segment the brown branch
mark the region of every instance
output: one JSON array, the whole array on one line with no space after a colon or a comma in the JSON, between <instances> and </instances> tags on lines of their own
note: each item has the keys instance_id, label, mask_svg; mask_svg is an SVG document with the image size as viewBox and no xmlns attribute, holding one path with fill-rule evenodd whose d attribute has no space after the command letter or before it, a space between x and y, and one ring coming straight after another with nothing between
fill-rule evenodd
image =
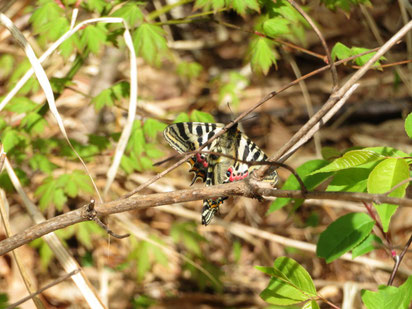
<instances>
[{"instance_id":1,"label":"brown branch","mask_svg":"<svg viewBox=\"0 0 412 309\"><path fill-rule=\"evenodd\" d=\"M411 235L405 246L403 250L399 256L397 254L395 257L395 264L389 280L388 281L388 286L392 285L394 278L399 268L400 264L408 249L412 242L412 235Z\"/></svg>"},{"instance_id":2,"label":"brown branch","mask_svg":"<svg viewBox=\"0 0 412 309\"><path fill-rule=\"evenodd\" d=\"M228 184L169 192L135 196L127 199L121 199L102 204L97 204L94 210L97 216L104 216L116 213L139 209L144 209L158 206L224 196L233 196L233 195L250 197L263 196L268 196L294 198L323 199L330 199L361 202L363 201L368 202L396 204L406 207L412 207L412 199L404 198L397 198L376 194L345 192L312 192L304 193L300 191L290 191L273 189L267 182L258 182L251 179L246 179L246 181L241 181ZM0 256L31 241L56 230L81 222L90 220L91 217L88 208L88 204L81 208L61 215L53 218L31 227L0 242Z\"/></svg>"}]
</instances>

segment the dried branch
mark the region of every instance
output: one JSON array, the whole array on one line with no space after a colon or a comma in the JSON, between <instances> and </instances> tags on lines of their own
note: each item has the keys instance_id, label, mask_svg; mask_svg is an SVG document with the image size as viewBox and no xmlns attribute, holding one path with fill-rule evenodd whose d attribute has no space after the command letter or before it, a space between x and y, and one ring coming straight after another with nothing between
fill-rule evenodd
<instances>
[{"instance_id":1,"label":"dried branch","mask_svg":"<svg viewBox=\"0 0 412 309\"><path fill-rule=\"evenodd\" d=\"M357 193L349 192L312 192L304 193L300 191L290 191L273 189L267 182L259 182L247 178L243 181L209 187L195 188L177 191L136 196L125 199L121 199L102 204L97 204L93 211L95 211L97 216L105 216L110 214L171 204L224 196L244 196L248 197L267 196L295 198L320 199L330 199L361 202L389 203L407 207L412 207L412 199L404 198L396 198L378 194ZM89 208L89 203L81 208L61 215L45 221L0 242L0 256L33 240L51 232L77 223L90 220L91 216Z\"/></svg>"}]
</instances>

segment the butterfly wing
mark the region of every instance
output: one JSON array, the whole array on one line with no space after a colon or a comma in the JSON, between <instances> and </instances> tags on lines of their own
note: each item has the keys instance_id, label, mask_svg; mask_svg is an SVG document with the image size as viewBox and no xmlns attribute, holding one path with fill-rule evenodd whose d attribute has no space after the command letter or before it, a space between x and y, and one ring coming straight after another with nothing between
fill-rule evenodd
<instances>
[{"instance_id":1,"label":"butterfly wing","mask_svg":"<svg viewBox=\"0 0 412 309\"><path fill-rule=\"evenodd\" d=\"M221 136L214 146L213 151L224 154L231 157L217 157L210 154L209 165L206 180L206 186L224 183L239 181L249 176L252 171L260 167L259 165L249 165L243 162L260 161L266 161L267 157L263 151L252 141L244 134L236 128L229 130L226 134ZM208 225L219 208L227 197L220 197L216 199L207 199L203 201L202 220L202 225ZM264 180L270 182L274 185L277 181L277 174L274 170L270 175L266 176Z\"/></svg>"},{"instance_id":2,"label":"butterfly wing","mask_svg":"<svg viewBox=\"0 0 412 309\"><path fill-rule=\"evenodd\" d=\"M223 128L222 124L191 122L176 123L169 125L163 132L166 140L172 147L180 153L194 151L205 143L215 134ZM204 182L206 181L207 171L209 163L208 162L207 155L201 154L197 154L188 160L191 167L189 171L194 173L194 175L191 185L199 178ZM211 148L208 146L203 150L207 151Z\"/></svg>"},{"instance_id":3,"label":"butterfly wing","mask_svg":"<svg viewBox=\"0 0 412 309\"><path fill-rule=\"evenodd\" d=\"M258 164L250 166L248 164L238 161L265 161L267 157L260 148L238 129L235 125L208 146L203 149L206 151L210 150L227 156L219 156L212 154L197 154L188 160L191 167L191 172L195 173L192 184L199 178L208 186L242 180L247 177L255 169L259 168ZM168 126L164 131L164 137L171 146L180 153L193 151L201 146L222 129L224 125L220 124L193 122L187 122L185 123L176 123ZM227 197L221 197L214 199L207 199L203 201L202 220L202 225L208 225L219 208ZM275 171L264 179L275 184L277 180L277 174Z\"/></svg>"}]
</instances>

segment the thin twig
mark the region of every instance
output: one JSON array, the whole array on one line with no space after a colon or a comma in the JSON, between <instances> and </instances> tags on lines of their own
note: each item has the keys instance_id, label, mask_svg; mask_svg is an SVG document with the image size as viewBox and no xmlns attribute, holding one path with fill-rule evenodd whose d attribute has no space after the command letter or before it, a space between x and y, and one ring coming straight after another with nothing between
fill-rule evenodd
<instances>
[{"instance_id":1,"label":"thin twig","mask_svg":"<svg viewBox=\"0 0 412 309\"><path fill-rule=\"evenodd\" d=\"M393 281L398 270L401 262L407 251L412 242L412 235L411 235L404 248L400 255L396 255L395 260L395 264L389 280L387 285L390 286L393 284Z\"/></svg>"},{"instance_id":2,"label":"thin twig","mask_svg":"<svg viewBox=\"0 0 412 309\"><path fill-rule=\"evenodd\" d=\"M328 62L331 66L330 65L331 71L333 84L332 93L338 86L338 79L336 67L330 53L330 51L322 34L316 25L308 14L293 0L287 0L306 20L308 22L319 38L324 49L327 57Z\"/></svg>"},{"instance_id":3,"label":"thin twig","mask_svg":"<svg viewBox=\"0 0 412 309\"><path fill-rule=\"evenodd\" d=\"M40 294L46 290L58 284L76 274L81 271L79 270L81 269L77 269L73 271L64 275L50 283L45 286L34 293L31 294L12 304L7 307L6 308L6 309L10 309L15 308L30 299L31 299Z\"/></svg>"}]
</instances>

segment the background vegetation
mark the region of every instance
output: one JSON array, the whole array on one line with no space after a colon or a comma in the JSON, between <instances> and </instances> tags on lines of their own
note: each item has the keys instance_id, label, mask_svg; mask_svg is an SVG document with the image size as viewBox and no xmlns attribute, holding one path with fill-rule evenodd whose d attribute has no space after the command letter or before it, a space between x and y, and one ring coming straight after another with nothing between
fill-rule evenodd
<instances>
[{"instance_id":1,"label":"background vegetation","mask_svg":"<svg viewBox=\"0 0 412 309\"><path fill-rule=\"evenodd\" d=\"M162 132L169 123L190 121L227 123L274 91L280 92L240 122L243 131L271 157L325 103L333 92L371 59L375 52L410 20L411 8L408 1L327 0L297 4L292 1L225 0L136 1L10 1L0 4L2 15L0 35L0 139L8 158L0 176L2 225L1 240L25 230L30 226L79 208L93 199L99 200L95 187L101 192L105 202L114 200L132 191L172 164L153 165L175 152L163 141ZM250 307L331 308L408 308L412 297L411 260L404 257L411 239L412 216L410 207L372 202L351 202L339 196L329 200L277 198L259 200L233 196L224 205L210 226L200 226L201 201L150 208L109 216L103 221L116 233L131 233L130 237L120 240L111 237L94 222L82 222L57 231L0 257L0 309L49 284L54 285L20 307L59 308L72 307L147 308L179 307L244 308ZM410 204L410 177L412 124L411 107L411 32L386 53L361 80L359 87L336 116L286 163L296 169L308 190L385 194ZM187 166L183 165L137 193L143 195L189 188L191 179ZM32 76L26 74L34 62L8 30L6 16L22 33L42 63L47 79L42 81L39 70ZM286 169L279 169L279 189L301 190L298 181ZM328 70L313 72L328 64L328 55L313 27L319 30L337 64L337 76ZM310 74L284 92L280 90L305 74ZM54 282L68 272L75 280ZM53 93L56 105L49 99Z\"/></svg>"}]
</instances>

